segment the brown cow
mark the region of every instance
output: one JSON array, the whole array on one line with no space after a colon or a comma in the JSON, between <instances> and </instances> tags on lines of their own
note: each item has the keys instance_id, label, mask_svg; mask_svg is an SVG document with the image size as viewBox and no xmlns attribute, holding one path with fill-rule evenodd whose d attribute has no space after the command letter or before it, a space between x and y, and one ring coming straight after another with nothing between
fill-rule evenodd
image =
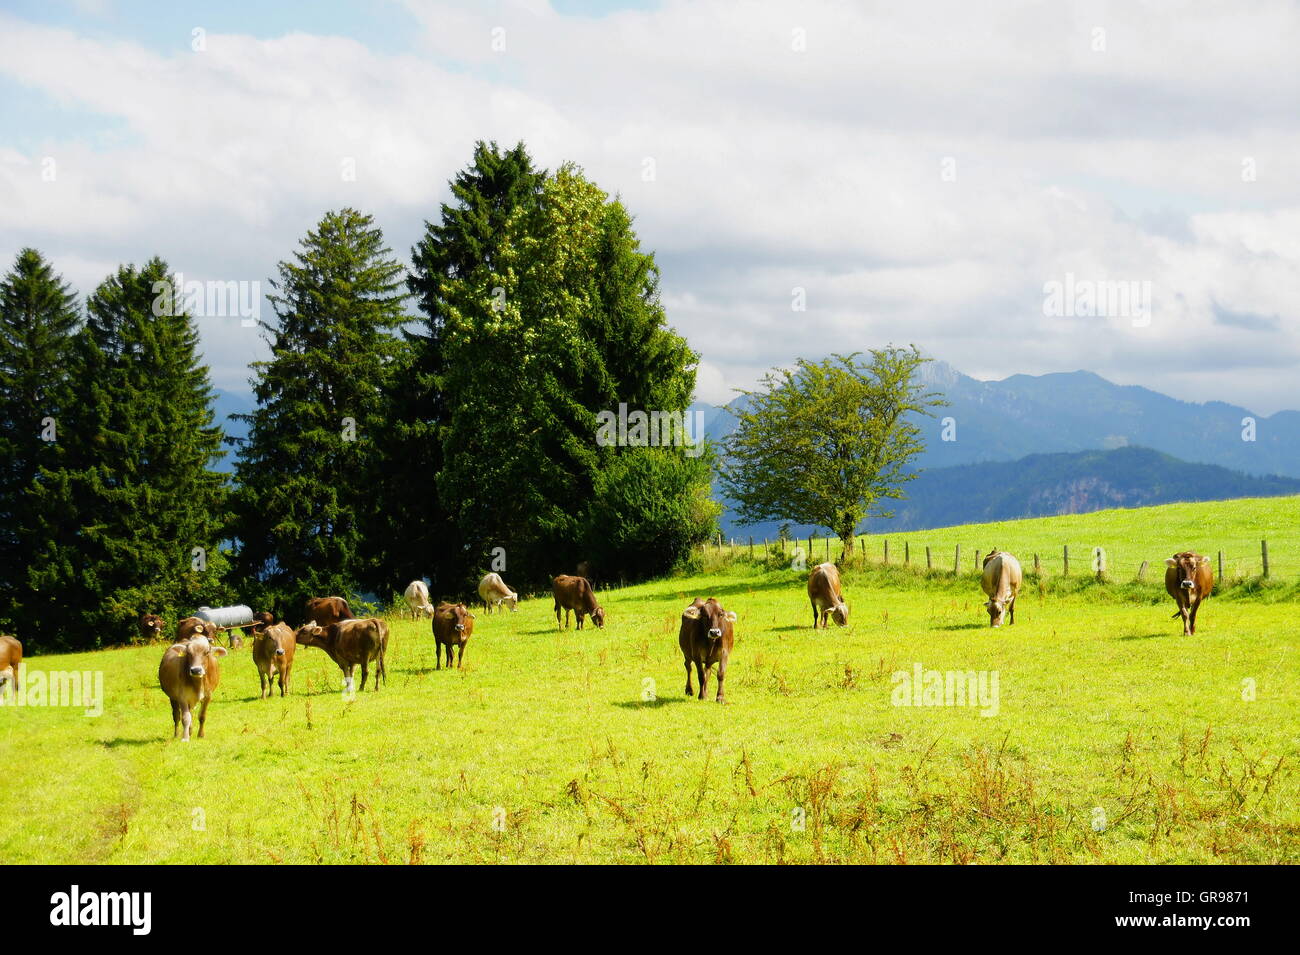
<instances>
[{"instance_id":1,"label":"brown cow","mask_svg":"<svg viewBox=\"0 0 1300 955\"><path fill-rule=\"evenodd\" d=\"M699 699L705 699L706 678L709 668L716 662L718 669L716 702L724 703L724 681L730 653L734 643L733 625L737 618L736 613L726 611L716 599L696 598L682 613L678 643L683 653L687 679L685 693L689 696L693 695L692 680L692 665L699 678Z\"/></svg>"},{"instance_id":2,"label":"brown cow","mask_svg":"<svg viewBox=\"0 0 1300 955\"><path fill-rule=\"evenodd\" d=\"M553 578L553 589L557 626L564 630L568 625L570 611L575 612L577 621L576 629L583 629L585 616L590 615L596 628L603 628L605 613L596 600L591 584L586 578L566 575L560 575ZM561 623L560 611L565 610L563 623Z\"/></svg>"},{"instance_id":3,"label":"brown cow","mask_svg":"<svg viewBox=\"0 0 1300 955\"><path fill-rule=\"evenodd\" d=\"M312 598L307 601L304 607L304 622L315 623L322 627L326 627L344 620L355 619L346 600L340 597L333 596L329 597Z\"/></svg>"},{"instance_id":4,"label":"brown cow","mask_svg":"<svg viewBox=\"0 0 1300 955\"><path fill-rule=\"evenodd\" d=\"M993 550L984 558L981 579L981 588L989 599L985 603L990 619L990 627L1000 627L1005 617L1009 624L1014 624L1015 602L1023 581L1022 569L1017 559L1008 552Z\"/></svg>"},{"instance_id":5,"label":"brown cow","mask_svg":"<svg viewBox=\"0 0 1300 955\"><path fill-rule=\"evenodd\" d=\"M846 626L848 619L848 607L843 601L838 570L834 563L827 562L815 566L811 571L807 584L807 591L812 605L814 616L814 629L818 628L819 618L822 629L828 628L828 617L832 616L838 626Z\"/></svg>"},{"instance_id":6,"label":"brown cow","mask_svg":"<svg viewBox=\"0 0 1300 955\"><path fill-rule=\"evenodd\" d=\"M150 642L161 637L165 624L163 618L157 614L143 613L139 617L137 623L138 629L142 639Z\"/></svg>"},{"instance_id":7,"label":"brown cow","mask_svg":"<svg viewBox=\"0 0 1300 955\"><path fill-rule=\"evenodd\" d=\"M254 638L264 632L267 627L275 623L275 618L273 614L269 612L264 611L253 614L253 622L242 628L244 635L250 637Z\"/></svg>"},{"instance_id":8,"label":"brown cow","mask_svg":"<svg viewBox=\"0 0 1300 955\"><path fill-rule=\"evenodd\" d=\"M453 604L443 602L438 605L432 620L432 630L436 641L437 669L442 669L442 651L445 646L448 667L451 667L452 649L457 648L457 668L463 668L463 651L473 632L475 616L461 603Z\"/></svg>"},{"instance_id":9,"label":"brown cow","mask_svg":"<svg viewBox=\"0 0 1300 955\"><path fill-rule=\"evenodd\" d=\"M280 693L282 697L286 694L297 644L293 630L285 623L266 625L254 638L252 655L258 670L261 684L261 697L265 699L271 695L274 682L278 674Z\"/></svg>"},{"instance_id":10,"label":"brown cow","mask_svg":"<svg viewBox=\"0 0 1300 955\"><path fill-rule=\"evenodd\" d=\"M1208 557L1190 551L1177 553L1165 561L1167 567L1165 579L1167 592L1175 599L1179 610L1172 616L1182 618L1185 636L1194 635L1196 630L1196 617L1201 601L1209 596L1213 588L1213 575Z\"/></svg>"},{"instance_id":11,"label":"brown cow","mask_svg":"<svg viewBox=\"0 0 1300 955\"><path fill-rule=\"evenodd\" d=\"M178 621L177 630L177 642L181 643L189 640L196 636L203 636L215 642L217 631L211 624L195 616L191 616Z\"/></svg>"},{"instance_id":12,"label":"brown cow","mask_svg":"<svg viewBox=\"0 0 1300 955\"><path fill-rule=\"evenodd\" d=\"M321 648L331 657L344 673L346 693L353 693L355 667L360 664L362 672L361 691L365 688L370 660L377 661L374 690L378 691L381 678L387 681L384 659L389 633L388 624L380 618L345 619L325 627L309 620L295 632L295 639L299 644Z\"/></svg>"},{"instance_id":13,"label":"brown cow","mask_svg":"<svg viewBox=\"0 0 1300 955\"><path fill-rule=\"evenodd\" d=\"M177 643L166 649L159 668L159 679L161 687L171 701L174 724L174 738L183 731L182 741L190 741L193 707L199 706L199 738L203 738L207 709L220 680L219 659L228 652L225 648L212 644L205 635L197 634L187 641Z\"/></svg>"},{"instance_id":14,"label":"brown cow","mask_svg":"<svg viewBox=\"0 0 1300 955\"><path fill-rule=\"evenodd\" d=\"M19 685L22 657L22 644L16 637L5 635L0 635L0 696L3 696L5 685L11 681L15 697L19 689Z\"/></svg>"}]
</instances>

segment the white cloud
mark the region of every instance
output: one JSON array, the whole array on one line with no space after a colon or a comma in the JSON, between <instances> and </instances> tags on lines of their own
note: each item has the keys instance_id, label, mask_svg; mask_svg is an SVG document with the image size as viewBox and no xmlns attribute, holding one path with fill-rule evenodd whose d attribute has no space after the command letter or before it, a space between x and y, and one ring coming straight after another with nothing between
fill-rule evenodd
<instances>
[{"instance_id":1,"label":"white cloud","mask_svg":"<svg viewBox=\"0 0 1300 955\"><path fill-rule=\"evenodd\" d=\"M373 212L403 259L478 139L525 140L541 166L574 160L633 211L645 246L658 252L668 316L702 354L700 398L717 401L792 358L912 341L963 370L995 376L1082 368L1190 398L1222 397L1266 413L1294 402L1300 262L1300 118L1300 73L1291 66L1300 14L1289 4L1130 7L1107 3L892 4L677 2L595 18L561 16L539 1L466 8L410 1L422 31L419 55L379 55L352 39L295 34L272 40L209 33L206 51L160 54L128 42L95 41L0 15L0 71L60 101L120 119L128 131L114 147L93 149L68 136L47 144L59 177L43 183L40 155L0 142L0 256L35 243L85 291L114 263L161 254L188 276L263 281L325 210L348 204ZM1120 319L1064 320L1043 317L1043 284L1063 276L1150 281L1155 307L1149 328ZM202 330L219 385L242 386L248 333L235 321ZM1277 318L1277 322L1224 323L1223 311ZM791 312L791 287L807 289L808 311ZM355 160L357 181L342 181L340 163ZM493 28L504 28L505 50L493 51ZM943 179L945 157L955 160L956 181ZM804 31L806 52L791 49L796 28ZM1094 28L1105 30L1105 50L1094 50ZM654 159L654 181L642 179L645 158ZM1258 178L1242 181L1248 158Z\"/></svg>"}]
</instances>

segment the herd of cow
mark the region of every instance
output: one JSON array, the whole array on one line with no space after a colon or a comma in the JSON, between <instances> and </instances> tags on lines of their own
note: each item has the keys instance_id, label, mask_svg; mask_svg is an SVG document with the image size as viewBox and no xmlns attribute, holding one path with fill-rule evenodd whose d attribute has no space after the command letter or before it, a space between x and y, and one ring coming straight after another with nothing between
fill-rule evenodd
<instances>
[{"instance_id":1,"label":"herd of cow","mask_svg":"<svg viewBox=\"0 0 1300 955\"><path fill-rule=\"evenodd\" d=\"M386 678L384 658L389 636L388 622L378 617L355 618L344 597L310 598L304 606L304 623L295 630L266 611L257 614L244 632L253 639L252 657L259 674L262 699L270 696L277 681L281 697L288 692L296 646L321 648L342 670L346 692L353 693L355 668L360 665L363 691L373 663L375 692ZM178 621L177 639L165 652L158 671L160 686L171 702L175 736L190 740L193 709L198 708L199 736L203 738L207 709L220 678L220 661L229 651L217 643L217 630L208 621L192 616ZM686 671L686 695L694 695L692 675L699 677L698 699L704 699L708 671L717 666L716 701L724 703L724 681L734 638L735 613L725 610L717 598L696 599L682 612L678 639ZM414 580L403 594L412 613L430 615L439 669L444 655L450 668L454 648L458 669L474 627L475 615L462 603L431 604L426 584ZM1209 558L1193 552L1180 552L1166 559L1166 590L1176 601L1185 636L1195 634L1198 606L1214 587ZM997 549L984 557L981 584L992 628L1015 622L1015 605L1024 574L1014 555ZM606 618L589 581L583 576L559 575L552 582L557 627L567 628L572 612L580 631L587 616L600 629ZM843 597L837 565L827 562L813 567L806 583L813 614L813 628L827 628L831 618L840 626L847 625L849 609ZM483 576L478 591L486 613L518 608L518 596L496 572ZM23 645L15 637L0 635L0 692L8 682L17 685ZM138 620L141 635L149 641L161 637L165 623L158 615L145 613ZM233 636L232 646L243 645Z\"/></svg>"}]
</instances>

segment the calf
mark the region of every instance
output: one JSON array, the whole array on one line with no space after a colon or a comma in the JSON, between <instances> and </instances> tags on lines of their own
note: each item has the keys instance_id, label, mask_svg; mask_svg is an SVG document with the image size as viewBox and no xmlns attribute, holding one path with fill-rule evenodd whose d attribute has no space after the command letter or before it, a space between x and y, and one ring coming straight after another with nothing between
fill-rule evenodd
<instances>
[{"instance_id":1,"label":"calf","mask_svg":"<svg viewBox=\"0 0 1300 955\"><path fill-rule=\"evenodd\" d=\"M560 575L553 578L553 589L557 626L564 630L568 625L570 611L575 612L577 621L576 629L583 629L585 616L590 615L596 628L603 628L605 613L597 602L591 584L586 578L566 575ZM562 624L560 613L562 607L565 612Z\"/></svg>"},{"instance_id":2,"label":"calf","mask_svg":"<svg viewBox=\"0 0 1300 955\"><path fill-rule=\"evenodd\" d=\"M365 689L370 661L377 661L373 689L378 692L381 678L386 681L384 658L389 632L388 624L380 618L347 619L324 627L310 620L296 631L295 638L298 644L322 648L343 671L346 692L352 693L355 667L359 664L362 672L361 691Z\"/></svg>"},{"instance_id":3,"label":"calf","mask_svg":"<svg viewBox=\"0 0 1300 955\"><path fill-rule=\"evenodd\" d=\"M1196 633L1196 616L1201 602L1210 595L1213 587L1213 575L1210 565L1210 558L1193 552L1180 552L1165 560L1167 566L1165 580L1167 592L1175 599L1178 609L1172 617L1181 617L1186 637Z\"/></svg>"},{"instance_id":4,"label":"calf","mask_svg":"<svg viewBox=\"0 0 1300 955\"><path fill-rule=\"evenodd\" d=\"M819 618L822 629L828 628L828 617L833 617L838 627L846 625L848 618L848 609L842 597L838 570L834 563L826 562L813 567L808 580L807 589L814 615L814 629L818 628Z\"/></svg>"},{"instance_id":5,"label":"calf","mask_svg":"<svg viewBox=\"0 0 1300 955\"><path fill-rule=\"evenodd\" d=\"M990 617L990 627L1000 627L1005 616L1010 624L1014 624L1014 609L1015 601L1022 583L1022 571L1018 560L1010 553L994 550L984 558L981 588L988 598L985 605Z\"/></svg>"},{"instance_id":6,"label":"calf","mask_svg":"<svg viewBox=\"0 0 1300 955\"><path fill-rule=\"evenodd\" d=\"M414 617L427 613L431 617L434 613L434 608L431 604L428 589L422 580L411 581L404 593L405 600Z\"/></svg>"},{"instance_id":7,"label":"calf","mask_svg":"<svg viewBox=\"0 0 1300 955\"><path fill-rule=\"evenodd\" d=\"M442 652L445 646L448 667L450 668L453 648L457 649L457 668L463 668L463 655L464 649L473 632L475 616L461 603L453 604L439 603L432 621L432 630L436 641L437 669L442 669Z\"/></svg>"},{"instance_id":8,"label":"calf","mask_svg":"<svg viewBox=\"0 0 1300 955\"><path fill-rule=\"evenodd\" d=\"M682 613L679 635L679 645L683 653L686 672L686 696L693 696L692 679L692 666L699 678L699 699L705 699L707 673L712 664L717 663L717 687L716 702L724 703L724 681L730 653L734 643L733 625L737 618L736 613L726 611L716 599L696 598Z\"/></svg>"},{"instance_id":9,"label":"calf","mask_svg":"<svg viewBox=\"0 0 1300 955\"><path fill-rule=\"evenodd\" d=\"M266 625L254 638L252 655L258 670L261 684L261 699L269 697L278 674L280 693L282 697L286 694L297 644L293 630L285 623Z\"/></svg>"},{"instance_id":10,"label":"calf","mask_svg":"<svg viewBox=\"0 0 1300 955\"><path fill-rule=\"evenodd\" d=\"M161 637L165 625L162 617L155 614L143 613L138 618L137 625L141 638L147 642L151 642Z\"/></svg>"},{"instance_id":11,"label":"calf","mask_svg":"<svg viewBox=\"0 0 1300 955\"><path fill-rule=\"evenodd\" d=\"M327 627L345 620L355 619L346 600L340 597L330 597L312 598L307 601L304 607L304 621L315 623L322 627Z\"/></svg>"},{"instance_id":12,"label":"calf","mask_svg":"<svg viewBox=\"0 0 1300 955\"><path fill-rule=\"evenodd\" d=\"M482 578L478 587L478 593L484 604L486 612L492 612L499 609L503 603L508 604L512 612L517 612L518 595L507 586L499 574L495 573L488 573Z\"/></svg>"},{"instance_id":13,"label":"calf","mask_svg":"<svg viewBox=\"0 0 1300 955\"><path fill-rule=\"evenodd\" d=\"M203 738L208 706L220 679L219 659L228 652L225 648L214 645L205 636L197 634L187 641L177 643L166 649L159 668L159 679L162 690L170 698L174 723L174 738L183 731L182 741L190 741L193 707L199 706L199 738Z\"/></svg>"},{"instance_id":14,"label":"calf","mask_svg":"<svg viewBox=\"0 0 1300 955\"><path fill-rule=\"evenodd\" d=\"M22 644L16 637L5 635L0 635L0 697L4 695L6 684L11 683L15 697L19 689L20 669L22 658Z\"/></svg>"}]
</instances>

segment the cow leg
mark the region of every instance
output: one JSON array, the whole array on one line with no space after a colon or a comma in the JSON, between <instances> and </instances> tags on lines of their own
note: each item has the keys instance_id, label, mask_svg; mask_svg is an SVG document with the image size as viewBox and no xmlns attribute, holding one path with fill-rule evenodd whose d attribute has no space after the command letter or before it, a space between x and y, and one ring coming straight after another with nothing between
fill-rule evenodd
<instances>
[{"instance_id":1,"label":"cow leg","mask_svg":"<svg viewBox=\"0 0 1300 955\"><path fill-rule=\"evenodd\" d=\"M266 672L259 667L260 698L265 699L269 694L269 689L268 685L271 681L269 680Z\"/></svg>"},{"instance_id":2,"label":"cow leg","mask_svg":"<svg viewBox=\"0 0 1300 955\"><path fill-rule=\"evenodd\" d=\"M182 732L182 741L189 741L191 733L192 723L192 712L189 704L182 704L181 710Z\"/></svg>"},{"instance_id":3,"label":"cow leg","mask_svg":"<svg viewBox=\"0 0 1300 955\"><path fill-rule=\"evenodd\" d=\"M563 629L563 625L561 621L561 609L558 601L555 605L555 613L557 621L557 629Z\"/></svg>"},{"instance_id":4,"label":"cow leg","mask_svg":"<svg viewBox=\"0 0 1300 955\"><path fill-rule=\"evenodd\" d=\"M199 730L198 734L199 738L204 738L206 717L206 714L211 698L207 697L202 700L200 704L199 721Z\"/></svg>"},{"instance_id":5,"label":"cow leg","mask_svg":"<svg viewBox=\"0 0 1300 955\"><path fill-rule=\"evenodd\" d=\"M463 662L464 644L462 644L458 647L457 658L457 669L463 669Z\"/></svg>"},{"instance_id":6,"label":"cow leg","mask_svg":"<svg viewBox=\"0 0 1300 955\"><path fill-rule=\"evenodd\" d=\"M812 603L813 619L813 628L816 629L818 628L819 618L819 612L817 606L815 602Z\"/></svg>"},{"instance_id":7,"label":"cow leg","mask_svg":"<svg viewBox=\"0 0 1300 955\"><path fill-rule=\"evenodd\" d=\"M364 659L360 662L361 670L361 679L360 690L364 692L368 676L368 662Z\"/></svg>"},{"instance_id":8,"label":"cow leg","mask_svg":"<svg viewBox=\"0 0 1300 955\"><path fill-rule=\"evenodd\" d=\"M437 643L435 648L437 665L436 669L441 671L442 665L442 643Z\"/></svg>"},{"instance_id":9,"label":"cow leg","mask_svg":"<svg viewBox=\"0 0 1300 955\"><path fill-rule=\"evenodd\" d=\"M280 671L280 678L279 682L280 688L280 695L284 697L286 693L286 682L288 678L289 667L282 667Z\"/></svg>"},{"instance_id":10,"label":"cow leg","mask_svg":"<svg viewBox=\"0 0 1300 955\"><path fill-rule=\"evenodd\" d=\"M686 672L686 681L685 694L690 698L694 693L692 683L692 663L689 658L685 658L684 664Z\"/></svg>"},{"instance_id":11,"label":"cow leg","mask_svg":"<svg viewBox=\"0 0 1300 955\"><path fill-rule=\"evenodd\" d=\"M1196 618L1199 607L1199 600L1191 606L1190 619L1190 634L1194 635L1196 631Z\"/></svg>"},{"instance_id":12,"label":"cow leg","mask_svg":"<svg viewBox=\"0 0 1300 955\"><path fill-rule=\"evenodd\" d=\"M576 630L582 630L584 625L584 619L585 619L583 611L579 610L575 612L577 621Z\"/></svg>"},{"instance_id":13,"label":"cow leg","mask_svg":"<svg viewBox=\"0 0 1300 955\"><path fill-rule=\"evenodd\" d=\"M1015 616L1015 597L1013 594L1008 606L1009 624L1013 625Z\"/></svg>"},{"instance_id":14,"label":"cow leg","mask_svg":"<svg viewBox=\"0 0 1300 955\"><path fill-rule=\"evenodd\" d=\"M707 674L707 666L703 662L697 661L696 666L697 675L699 680L699 690L698 697L701 701L705 698L705 694Z\"/></svg>"},{"instance_id":15,"label":"cow leg","mask_svg":"<svg viewBox=\"0 0 1300 955\"><path fill-rule=\"evenodd\" d=\"M1190 625L1189 610L1187 606L1179 604L1179 613L1183 626L1183 634L1187 636L1191 635Z\"/></svg>"},{"instance_id":16,"label":"cow leg","mask_svg":"<svg viewBox=\"0 0 1300 955\"><path fill-rule=\"evenodd\" d=\"M353 693L354 689L354 681L355 665L349 665L344 671L345 692L349 694Z\"/></svg>"},{"instance_id":17,"label":"cow leg","mask_svg":"<svg viewBox=\"0 0 1300 955\"><path fill-rule=\"evenodd\" d=\"M173 700L171 702L174 727L173 739L180 735L182 718L180 702Z\"/></svg>"},{"instance_id":18,"label":"cow leg","mask_svg":"<svg viewBox=\"0 0 1300 955\"><path fill-rule=\"evenodd\" d=\"M720 703L724 703L724 691L723 686L728 660L728 655L724 652L720 657L718 665L716 702Z\"/></svg>"}]
</instances>

